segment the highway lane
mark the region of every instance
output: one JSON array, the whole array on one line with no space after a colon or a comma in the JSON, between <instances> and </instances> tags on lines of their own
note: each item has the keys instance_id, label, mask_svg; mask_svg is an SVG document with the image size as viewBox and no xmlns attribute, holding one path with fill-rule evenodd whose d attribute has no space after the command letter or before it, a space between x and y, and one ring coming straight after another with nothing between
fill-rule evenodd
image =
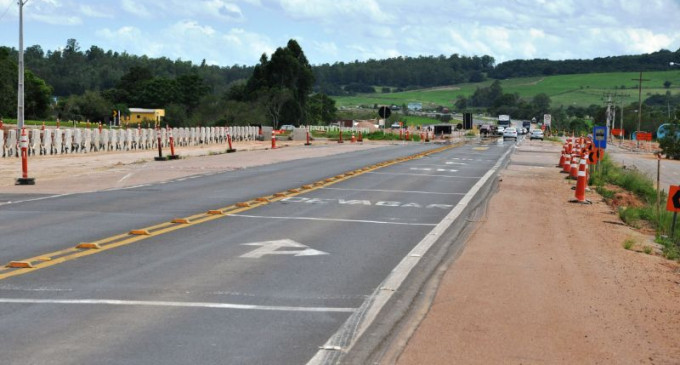
<instances>
[{"instance_id":1,"label":"highway lane","mask_svg":"<svg viewBox=\"0 0 680 365\"><path fill-rule=\"evenodd\" d=\"M472 144L373 170L327 186L282 198L278 201L130 244L26 274L0 280L0 323L6 331L0 332L0 363L185 364L189 362L214 363L268 363L305 364L371 298L376 289L411 250L464 199L469 190L508 152L512 142L485 146ZM18 225L29 213L38 214L36 221L48 220L46 233L22 225L29 247L3 242L3 259L39 255L41 249L59 249L65 242L84 241L245 200L305 184L387 158L423 151L433 147L419 145L390 147L371 153L350 154L262 167L137 188L92 194L81 194L1 207L0 217ZM0 234L15 237L22 235L22 228L2 224ZM113 205L91 203L95 197ZM149 201L160 206L150 209Z\"/></svg>"}]
</instances>

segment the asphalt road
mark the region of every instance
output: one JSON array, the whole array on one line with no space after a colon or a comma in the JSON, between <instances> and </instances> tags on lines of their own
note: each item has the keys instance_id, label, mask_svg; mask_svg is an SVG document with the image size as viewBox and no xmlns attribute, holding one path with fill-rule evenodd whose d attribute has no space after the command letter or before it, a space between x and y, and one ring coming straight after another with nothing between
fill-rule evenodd
<instances>
[{"instance_id":1,"label":"asphalt road","mask_svg":"<svg viewBox=\"0 0 680 365\"><path fill-rule=\"evenodd\" d=\"M0 268L0 364L220 364L297 364L334 362L340 352L332 343L341 338L340 349L357 337L383 307L375 303L389 302L391 294L380 294L380 288L394 286L389 292L400 292L399 275L409 276L409 262L415 264L440 237L452 220L462 219L460 213L483 184L488 184L511 150L513 142L482 144L472 143L419 158L377 167L372 164L432 150L441 146L420 144L390 147L323 158L314 158L110 191L60 196L2 196L8 204L0 205L0 262L29 261L35 268ZM102 242L100 250L72 249L81 242ZM332 176L369 166L367 170L336 178ZM269 196L270 203L256 203L253 198ZM170 219L192 217L187 221L169 224ZM205 214L210 210L220 210L228 214ZM306 190L286 191L315 183ZM143 235L128 234L138 228ZM250 206L236 204L250 200Z\"/></svg>"},{"instance_id":2,"label":"asphalt road","mask_svg":"<svg viewBox=\"0 0 680 365\"><path fill-rule=\"evenodd\" d=\"M617 147L615 143L610 143L607 150L610 154L613 160L627 168L634 167L647 176L656 184L657 179L658 161L651 152L634 152L623 149ZM668 159L661 159L660 182L661 189L668 192L670 185L680 185L680 161Z\"/></svg>"}]
</instances>

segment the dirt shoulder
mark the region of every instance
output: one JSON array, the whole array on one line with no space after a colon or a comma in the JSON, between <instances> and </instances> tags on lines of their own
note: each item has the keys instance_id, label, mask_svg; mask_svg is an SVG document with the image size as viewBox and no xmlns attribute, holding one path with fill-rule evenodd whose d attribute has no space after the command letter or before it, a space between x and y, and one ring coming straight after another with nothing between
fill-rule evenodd
<instances>
[{"instance_id":1,"label":"dirt shoulder","mask_svg":"<svg viewBox=\"0 0 680 365\"><path fill-rule=\"evenodd\" d=\"M95 191L113 188L118 188L163 181L194 175L216 172L220 172L304 158L326 156L341 153L375 148L386 145L382 142L358 143L340 143L328 141L314 141L311 146L304 146L304 142L286 141L279 141L275 150L271 150L271 142L243 142L234 144L237 153L226 153L226 145L208 145L178 148L176 153L182 157L178 160L158 162L153 159L159 154L153 150L119 152L121 151L81 154L71 154L47 156L30 156L28 161L29 177L36 178L36 186L15 186L15 179L21 176L21 160L17 158L0 158L0 193L11 193L60 194Z\"/></svg>"},{"instance_id":2,"label":"dirt shoulder","mask_svg":"<svg viewBox=\"0 0 680 365\"><path fill-rule=\"evenodd\" d=\"M560 146L526 141L512 157L512 162L502 174L499 191L490 201L486 218L469 240L463 253L444 274L435 298L425 318L413 334L398 359L397 364L493 364L497 363L620 364L629 363L680 364L680 270L678 264L654 255L624 249L623 241L634 238L638 251L645 245L652 245L651 237L638 233L623 225L617 215L593 192L586 193L593 205L578 205L567 202L575 196L570 185L554 166L557 162Z\"/></svg>"}]
</instances>

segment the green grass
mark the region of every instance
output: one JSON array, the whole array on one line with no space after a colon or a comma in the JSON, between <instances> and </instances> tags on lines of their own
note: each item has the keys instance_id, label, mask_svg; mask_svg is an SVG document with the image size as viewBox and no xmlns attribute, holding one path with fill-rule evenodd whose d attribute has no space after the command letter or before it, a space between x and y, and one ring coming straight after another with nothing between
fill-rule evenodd
<instances>
[{"instance_id":1,"label":"green grass","mask_svg":"<svg viewBox=\"0 0 680 365\"><path fill-rule=\"evenodd\" d=\"M531 99L535 94L546 93L552 100L551 106L555 107L572 105L586 107L592 104L601 105L604 93L615 92L626 95L623 100L626 104L638 101L638 83L632 80L639 77L639 72L619 72L615 73L600 73L518 78L502 80L501 84L505 93L517 93L525 99ZM356 96L334 97L337 106L354 107L363 105L372 109L374 104L385 105L401 105L416 102L422 103L424 108L433 108L437 106L452 107L458 96L470 97L477 88L489 86L494 80L488 80L484 82L460 84L455 86L415 90L396 93L389 93L361 94ZM673 94L680 94L680 73L677 69L668 71L645 72L642 76L650 81L643 82L642 96L645 98L656 93L663 94L668 90ZM672 83L670 89L665 89L663 84L666 80Z\"/></svg>"},{"instance_id":2,"label":"green grass","mask_svg":"<svg viewBox=\"0 0 680 365\"><path fill-rule=\"evenodd\" d=\"M607 154L601 162L602 166L591 175L591 184L597 186L597 191L606 199L613 199L614 192L603 187L605 183L613 184L633 193L645 204L639 207L620 207L618 212L621 219L629 225L635 227L640 227L645 222L656 230L656 242L664 246L662 251L664 256L671 260L680 260L680 227L676 227L671 238L673 214L665 209L664 203L668 197L662 192L660 200L661 205L657 214L656 205L657 196L652 180L634 170L625 170L612 162ZM628 245L626 240L624 247Z\"/></svg>"},{"instance_id":3,"label":"green grass","mask_svg":"<svg viewBox=\"0 0 680 365\"><path fill-rule=\"evenodd\" d=\"M634 246L636 240L629 238L623 242L623 245L624 249L629 250Z\"/></svg>"}]
</instances>

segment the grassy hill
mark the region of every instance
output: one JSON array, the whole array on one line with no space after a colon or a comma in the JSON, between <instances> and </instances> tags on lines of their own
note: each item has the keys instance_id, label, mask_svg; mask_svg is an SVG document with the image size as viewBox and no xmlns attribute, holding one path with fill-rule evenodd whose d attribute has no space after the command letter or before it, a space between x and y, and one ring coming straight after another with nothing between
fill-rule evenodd
<instances>
[{"instance_id":1,"label":"grassy hill","mask_svg":"<svg viewBox=\"0 0 680 365\"><path fill-rule=\"evenodd\" d=\"M592 104L602 105L605 93L615 93L626 95L622 98L626 104L638 101L638 82L633 80L639 78L639 72L623 72L619 73L603 73L549 76L507 79L500 82L505 93L517 93L527 100L540 93L544 93L551 97L553 107L574 105L586 107ZM361 105L371 106L375 104L384 105L400 105L412 102L422 102L424 107L433 107L440 106L451 107L459 95L467 97L473 94L477 88L489 86L494 80L479 83L460 84L455 86L416 90L396 93L388 93L362 94L356 96L334 97L338 107L353 107ZM664 94L669 90L675 95L680 93L680 69L666 71L648 72L643 73L642 77L651 81L643 81L642 100L654 94ZM670 89L664 88L664 81L671 81ZM375 89L380 90L381 86Z\"/></svg>"}]
</instances>

